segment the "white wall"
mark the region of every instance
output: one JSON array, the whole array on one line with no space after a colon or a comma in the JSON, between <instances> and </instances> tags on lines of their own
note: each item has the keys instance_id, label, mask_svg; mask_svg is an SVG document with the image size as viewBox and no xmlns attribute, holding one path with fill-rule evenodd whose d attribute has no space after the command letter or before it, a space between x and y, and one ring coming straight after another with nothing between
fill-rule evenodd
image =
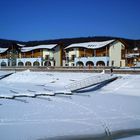
<instances>
[{"instance_id":1,"label":"white wall","mask_svg":"<svg viewBox=\"0 0 140 140\"><path fill-rule=\"evenodd\" d=\"M76 55L74 56L79 57L79 49L77 48L72 49L74 50L70 50L68 54L69 54L68 57L71 57L72 55Z\"/></svg>"},{"instance_id":2,"label":"white wall","mask_svg":"<svg viewBox=\"0 0 140 140\"><path fill-rule=\"evenodd\" d=\"M46 55L50 55L48 56L53 57L53 52L52 51L47 49L43 49L43 57L44 59Z\"/></svg>"}]
</instances>

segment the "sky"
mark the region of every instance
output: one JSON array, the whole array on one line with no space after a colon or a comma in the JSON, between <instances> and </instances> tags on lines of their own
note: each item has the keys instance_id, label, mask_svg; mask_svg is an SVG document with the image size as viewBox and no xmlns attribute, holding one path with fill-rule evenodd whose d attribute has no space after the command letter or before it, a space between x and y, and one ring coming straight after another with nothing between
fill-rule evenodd
<instances>
[{"instance_id":1,"label":"sky","mask_svg":"<svg viewBox=\"0 0 140 140\"><path fill-rule=\"evenodd\" d=\"M22 41L45 40L50 39L69 38L78 37L101 36L109 36L122 37L132 39L140 39L140 0L0 0L0 39L9 39Z\"/></svg>"}]
</instances>

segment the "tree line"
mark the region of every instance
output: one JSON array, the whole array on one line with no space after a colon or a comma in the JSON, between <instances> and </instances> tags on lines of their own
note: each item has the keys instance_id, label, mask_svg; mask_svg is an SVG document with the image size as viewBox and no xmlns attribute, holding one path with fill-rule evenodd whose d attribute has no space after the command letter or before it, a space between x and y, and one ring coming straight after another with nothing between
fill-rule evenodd
<instances>
[{"instance_id":1,"label":"tree line","mask_svg":"<svg viewBox=\"0 0 140 140\"><path fill-rule=\"evenodd\" d=\"M128 48L132 49L136 47L140 48L140 40L136 40L123 38L116 37L106 36L95 36L93 37L84 37L70 38L54 39L50 40L46 40L30 41L25 42L21 41L13 40L0 39L0 47L2 48L9 47L13 45L20 44L22 44L28 47L30 46L34 46L46 44L58 44L63 46L64 47L65 47L73 43L91 42L94 41L104 41L108 40L117 39L125 43L126 45L127 43Z\"/></svg>"}]
</instances>

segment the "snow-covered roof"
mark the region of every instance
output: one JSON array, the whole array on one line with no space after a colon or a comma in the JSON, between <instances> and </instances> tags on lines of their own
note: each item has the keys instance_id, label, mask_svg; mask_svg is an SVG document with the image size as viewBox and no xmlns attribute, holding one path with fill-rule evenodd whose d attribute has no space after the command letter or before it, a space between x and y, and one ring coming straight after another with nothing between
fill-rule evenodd
<instances>
[{"instance_id":1,"label":"snow-covered roof","mask_svg":"<svg viewBox=\"0 0 140 140\"><path fill-rule=\"evenodd\" d=\"M139 49L136 47L132 50L137 51Z\"/></svg>"},{"instance_id":2,"label":"snow-covered roof","mask_svg":"<svg viewBox=\"0 0 140 140\"><path fill-rule=\"evenodd\" d=\"M52 44L48 45L41 45L30 47L23 47L21 48L21 52L26 52L31 51L37 49L50 49L54 48L57 44Z\"/></svg>"},{"instance_id":3,"label":"snow-covered roof","mask_svg":"<svg viewBox=\"0 0 140 140\"><path fill-rule=\"evenodd\" d=\"M22 44L17 44L18 46L22 47L27 46Z\"/></svg>"},{"instance_id":4,"label":"snow-covered roof","mask_svg":"<svg viewBox=\"0 0 140 140\"><path fill-rule=\"evenodd\" d=\"M0 53L3 53L9 49L7 48L0 48Z\"/></svg>"},{"instance_id":5,"label":"snow-covered roof","mask_svg":"<svg viewBox=\"0 0 140 140\"><path fill-rule=\"evenodd\" d=\"M131 53L126 55L127 58L131 58L136 57L140 55L140 53Z\"/></svg>"},{"instance_id":6,"label":"snow-covered roof","mask_svg":"<svg viewBox=\"0 0 140 140\"><path fill-rule=\"evenodd\" d=\"M89 49L96 49L101 48L115 41L116 40L111 40L107 41L97 42L92 42L80 43L72 44L66 47L65 49L79 47L83 47Z\"/></svg>"}]
</instances>

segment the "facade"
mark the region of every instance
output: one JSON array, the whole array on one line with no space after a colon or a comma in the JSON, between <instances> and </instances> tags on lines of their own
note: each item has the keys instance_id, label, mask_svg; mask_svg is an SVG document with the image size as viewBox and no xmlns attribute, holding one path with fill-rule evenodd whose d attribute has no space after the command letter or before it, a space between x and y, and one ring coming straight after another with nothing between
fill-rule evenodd
<instances>
[{"instance_id":1,"label":"facade","mask_svg":"<svg viewBox=\"0 0 140 140\"><path fill-rule=\"evenodd\" d=\"M71 66L109 66L122 67L126 66L125 53L127 49L125 45L121 42L117 40L108 40L110 41L96 42L88 42L84 43L72 44L66 47L66 65Z\"/></svg>"},{"instance_id":2,"label":"facade","mask_svg":"<svg viewBox=\"0 0 140 140\"><path fill-rule=\"evenodd\" d=\"M15 45L13 45L7 48L0 48L0 66L16 66L16 65L17 61L16 63L17 59L18 57L19 59L20 49L20 48Z\"/></svg>"},{"instance_id":3,"label":"facade","mask_svg":"<svg viewBox=\"0 0 140 140\"><path fill-rule=\"evenodd\" d=\"M125 58L126 56L128 66L130 67L135 66L140 67L140 49L136 47L133 49L129 49L127 52Z\"/></svg>"},{"instance_id":4,"label":"facade","mask_svg":"<svg viewBox=\"0 0 140 140\"><path fill-rule=\"evenodd\" d=\"M7 48L0 48L0 65L3 66L59 66L60 62L59 60L60 56L60 47L56 44L45 45L41 45L30 47L25 47L18 44L16 44L11 47Z\"/></svg>"},{"instance_id":5,"label":"facade","mask_svg":"<svg viewBox=\"0 0 140 140\"><path fill-rule=\"evenodd\" d=\"M135 66L139 66L140 68L140 49L136 48L132 49L128 49L127 45L121 41L117 40L107 40L109 41L95 42L89 42L72 44L66 47L65 48L60 45L54 44L45 45L41 45L29 47L25 47L24 45L16 44L13 45L7 48L0 48L0 66L18 66L16 67L23 66L75 66L81 67L85 66L89 67L98 66L107 66L122 67L131 66L129 67Z\"/></svg>"}]
</instances>

